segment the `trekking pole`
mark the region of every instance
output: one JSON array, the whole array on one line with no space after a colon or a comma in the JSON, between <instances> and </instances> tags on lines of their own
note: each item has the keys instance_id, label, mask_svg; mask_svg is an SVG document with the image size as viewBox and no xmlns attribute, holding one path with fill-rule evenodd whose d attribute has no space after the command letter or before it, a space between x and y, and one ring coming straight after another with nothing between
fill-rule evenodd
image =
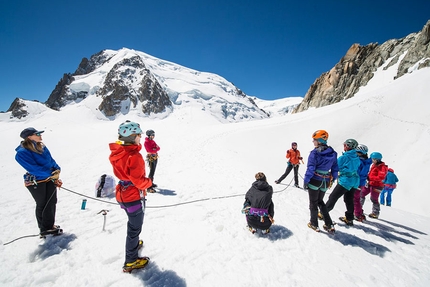
<instances>
[{"instance_id":1,"label":"trekking pole","mask_svg":"<svg viewBox=\"0 0 430 287\"><path fill-rule=\"evenodd\" d=\"M107 212L110 210L103 210L105 209L101 210L101 211L96 214L98 214L102 213L102 214L104 217L103 227L102 231L105 231L106 219Z\"/></svg>"}]
</instances>

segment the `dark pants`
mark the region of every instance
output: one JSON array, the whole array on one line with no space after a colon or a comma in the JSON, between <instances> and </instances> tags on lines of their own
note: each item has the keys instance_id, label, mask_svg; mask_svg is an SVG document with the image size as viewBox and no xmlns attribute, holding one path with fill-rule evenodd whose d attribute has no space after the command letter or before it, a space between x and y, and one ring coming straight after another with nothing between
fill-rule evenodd
<instances>
[{"instance_id":1,"label":"dark pants","mask_svg":"<svg viewBox=\"0 0 430 287\"><path fill-rule=\"evenodd\" d=\"M333 225L333 223L331 219L326 206L323 200L324 196L325 196L325 192L322 191L318 189L319 190L308 189L309 200L310 218L310 223L314 226L318 227L318 207L324 218L325 225L329 226Z\"/></svg>"},{"instance_id":2,"label":"dark pants","mask_svg":"<svg viewBox=\"0 0 430 287\"><path fill-rule=\"evenodd\" d=\"M251 215L247 215L246 218L248 225L249 226L255 229L267 230L268 229L271 227L272 223L268 217L263 217L263 222L261 222L261 217L259 216Z\"/></svg>"},{"instance_id":3,"label":"dark pants","mask_svg":"<svg viewBox=\"0 0 430 287\"><path fill-rule=\"evenodd\" d=\"M154 176L158 160L159 159L155 159L155 160L149 162L150 174L149 172L148 179L149 177L152 181L154 180Z\"/></svg>"},{"instance_id":4,"label":"dark pants","mask_svg":"<svg viewBox=\"0 0 430 287\"><path fill-rule=\"evenodd\" d=\"M127 233L125 251L125 263L133 262L138 259L138 254L139 236L141 232L144 218L144 206L145 204L143 200L143 207L135 211L130 213L126 210L125 210L128 217L127 228Z\"/></svg>"},{"instance_id":5,"label":"dark pants","mask_svg":"<svg viewBox=\"0 0 430 287\"><path fill-rule=\"evenodd\" d=\"M278 179L278 183L282 182L288 175L291 171L293 168L294 170L294 177L295 185L298 185L298 170L299 166L298 164L294 166L295 165L289 164L288 163L285 173Z\"/></svg>"},{"instance_id":6,"label":"dark pants","mask_svg":"<svg viewBox=\"0 0 430 287\"><path fill-rule=\"evenodd\" d=\"M41 232L52 229L55 222L56 206L57 200L56 185L51 181L40 183L36 185L32 185L27 187L34 199L36 203L35 215L37 220L38 226Z\"/></svg>"},{"instance_id":7,"label":"dark pants","mask_svg":"<svg viewBox=\"0 0 430 287\"><path fill-rule=\"evenodd\" d=\"M338 199L342 196L344 196L344 200L346 208L345 216L347 220L352 221L354 218L354 193L356 189L352 188L349 190L345 188L341 185L337 184L333 191L330 195L328 200L326 204L328 212L329 211L331 211L334 207Z\"/></svg>"}]
</instances>

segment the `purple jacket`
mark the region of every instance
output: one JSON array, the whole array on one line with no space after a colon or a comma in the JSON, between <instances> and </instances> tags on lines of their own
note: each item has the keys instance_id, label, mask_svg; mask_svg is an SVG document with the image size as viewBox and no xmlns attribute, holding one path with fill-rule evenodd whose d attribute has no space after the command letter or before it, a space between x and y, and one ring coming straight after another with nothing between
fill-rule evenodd
<instances>
[{"instance_id":1,"label":"purple jacket","mask_svg":"<svg viewBox=\"0 0 430 287\"><path fill-rule=\"evenodd\" d=\"M307 169L304 178L304 185L308 184L312 177L320 181L324 180L328 181L328 178L321 177L317 174L330 172L333 178L333 180L337 180L339 170L337 160L337 154L332 147L325 145L321 145L310 152L307 163Z\"/></svg>"}]
</instances>

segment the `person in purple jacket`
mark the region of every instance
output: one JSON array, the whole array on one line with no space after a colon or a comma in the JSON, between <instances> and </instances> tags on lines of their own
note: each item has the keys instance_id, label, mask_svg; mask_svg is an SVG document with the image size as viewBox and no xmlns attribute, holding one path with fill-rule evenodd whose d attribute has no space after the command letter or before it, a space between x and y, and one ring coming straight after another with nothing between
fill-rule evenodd
<instances>
[{"instance_id":1,"label":"person in purple jacket","mask_svg":"<svg viewBox=\"0 0 430 287\"><path fill-rule=\"evenodd\" d=\"M43 236L58 231L60 226L54 225L55 221L57 197L56 188L61 186L61 181L59 178L61 168L52 157L50 152L46 146L42 143L42 133L45 131L39 131L31 127L23 130L20 135L23 140L20 145L16 148L16 152L15 159L27 172L24 176L25 185L36 202L36 207L35 212L38 226L40 230L40 235Z\"/></svg>"},{"instance_id":2,"label":"person in purple jacket","mask_svg":"<svg viewBox=\"0 0 430 287\"><path fill-rule=\"evenodd\" d=\"M323 228L330 233L334 233L335 230L326 206L323 200L325 193L330 186L332 181L337 179L339 170L337 160L337 154L332 147L327 145L328 133L324 130L317 130L312 136L315 148L310 153L307 163L307 169L304 178L304 189L308 191L309 197L310 221L308 227L318 232L320 231L318 225L318 208L319 208L323 216L325 224L324 224Z\"/></svg>"}]
</instances>

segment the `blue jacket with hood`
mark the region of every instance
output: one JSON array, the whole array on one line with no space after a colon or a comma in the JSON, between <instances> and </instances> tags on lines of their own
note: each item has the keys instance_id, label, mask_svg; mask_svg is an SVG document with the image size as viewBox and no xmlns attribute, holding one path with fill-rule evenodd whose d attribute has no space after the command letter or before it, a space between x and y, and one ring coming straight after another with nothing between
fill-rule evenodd
<instances>
[{"instance_id":1,"label":"blue jacket with hood","mask_svg":"<svg viewBox=\"0 0 430 287\"><path fill-rule=\"evenodd\" d=\"M50 177L52 172L56 170L61 170L61 169L52 157L47 147L45 145L43 148L43 152L40 154L27 149L20 145L15 149L16 151L15 159L27 172L35 176L37 181L41 180L45 180L46 178Z\"/></svg>"},{"instance_id":2,"label":"blue jacket with hood","mask_svg":"<svg viewBox=\"0 0 430 287\"><path fill-rule=\"evenodd\" d=\"M358 172L359 167L361 162L359 158L355 149L346 151L338 158L337 163L338 161L339 172L338 183L346 189L350 190L353 188L358 188L360 182L360 178Z\"/></svg>"},{"instance_id":3,"label":"blue jacket with hood","mask_svg":"<svg viewBox=\"0 0 430 287\"><path fill-rule=\"evenodd\" d=\"M330 182L330 178L329 174L331 173L333 180L337 179L338 175L338 171L337 154L332 147L325 145L320 145L311 151L309 155L307 165L307 169L304 178L304 183L305 185L309 184L310 180L313 179L320 181ZM320 176L325 174L328 176Z\"/></svg>"}]
</instances>

